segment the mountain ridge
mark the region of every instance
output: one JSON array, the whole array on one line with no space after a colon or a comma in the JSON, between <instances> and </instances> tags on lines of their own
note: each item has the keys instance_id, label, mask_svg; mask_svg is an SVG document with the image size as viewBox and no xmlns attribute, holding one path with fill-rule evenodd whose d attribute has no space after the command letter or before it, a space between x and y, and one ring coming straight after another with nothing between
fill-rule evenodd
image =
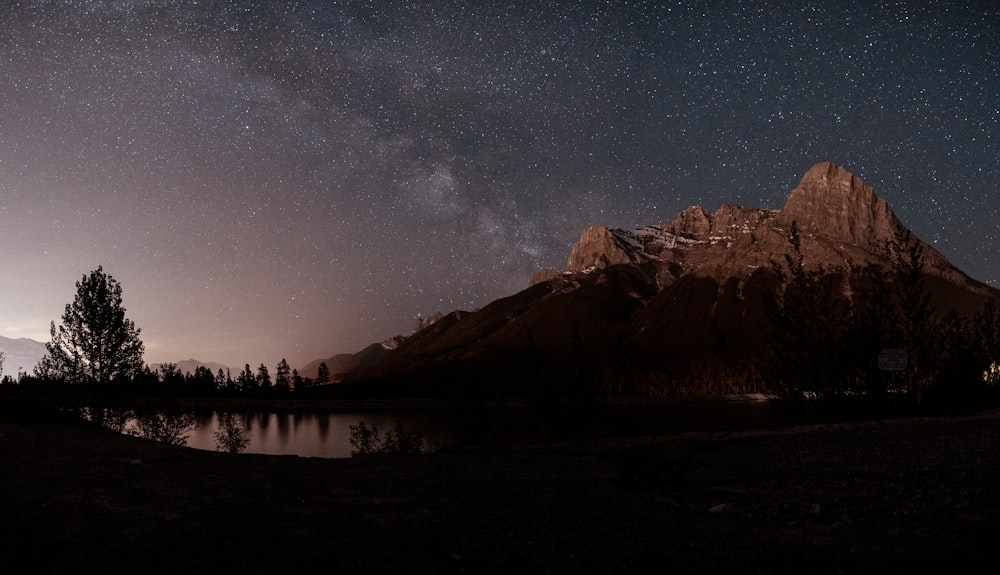
<instances>
[{"instance_id":1,"label":"mountain ridge","mask_svg":"<svg viewBox=\"0 0 1000 575\"><path fill-rule=\"evenodd\" d=\"M811 167L789 194L784 208L773 210L725 204L714 212L693 205L666 222L625 231L598 225L585 228L571 249L565 269L537 271L527 289L492 303L453 322L415 332L377 362L346 373L344 381L403 385L407 391L434 393L447 381L461 381L462 393L505 393L520 380L549 382L564 379L569 372L586 378L633 383L650 373L684 379L687 373L700 370L702 378L734 381L733 373L759 372L758 357L768 355L767 340L780 334L771 310L787 282L788 265L798 257L804 270L824 274L829 298L849 301L858 291L871 290L870 269L892 269L893 261L912 249L922 253L923 274L935 307L943 315L951 309L967 317L982 310L987 300L1000 298L1000 291L975 280L953 266L942 254L907 230L888 205L867 183L841 166L824 161Z\"/></svg>"},{"instance_id":2,"label":"mountain ridge","mask_svg":"<svg viewBox=\"0 0 1000 575\"><path fill-rule=\"evenodd\" d=\"M903 226L887 202L860 178L832 162L822 162L810 168L791 192L783 209L775 210L724 204L714 213L696 205L689 207L664 224L646 226L633 230L616 229L598 225L586 228L572 248L565 272L577 273L619 264L639 265L657 260L667 263L673 277L694 271L709 275L730 274L734 265L750 267L766 265L789 249L788 236L792 222L796 222L801 237L804 265L835 267L877 261L873 254L893 243L895 232ZM967 283L974 289L985 293L984 286L956 268L936 248L914 237L914 241L920 242L928 271L954 282ZM707 256L685 261L684 257L660 258L665 252L671 256L690 256L695 247L701 247ZM551 279L561 272L544 270L533 275L532 283ZM718 257L723 249L739 252L739 258ZM670 281L670 277L661 275L658 279ZM715 268L702 268L706 262Z\"/></svg>"},{"instance_id":3,"label":"mountain ridge","mask_svg":"<svg viewBox=\"0 0 1000 575\"><path fill-rule=\"evenodd\" d=\"M4 352L3 373L15 378L20 370L30 374L46 352L45 344L29 338L8 338L0 335L0 352Z\"/></svg>"}]
</instances>

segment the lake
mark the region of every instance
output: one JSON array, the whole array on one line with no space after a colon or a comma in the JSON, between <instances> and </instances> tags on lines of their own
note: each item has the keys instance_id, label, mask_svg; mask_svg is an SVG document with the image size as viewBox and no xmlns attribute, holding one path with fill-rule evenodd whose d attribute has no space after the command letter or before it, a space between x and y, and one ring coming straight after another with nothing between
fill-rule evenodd
<instances>
[{"instance_id":1,"label":"lake","mask_svg":"<svg viewBox=\"0 0 1000 575\"><path fill-rule=\"evenodd\" d=\"M351 456L350 427L364 421L368 426L376 425L382 434L398 425L410 431L419 431L424 437L427 449L434 450L444 444L453 442L453 435L449 433L438 415L421 412L399 411L333 412L329 411L306 412L278 411L264 412L236 413L238 420L248 427L250 443L244 453L254 453L276 455L295 455L306 457L345 458ZM186 442L189 447L207 450L216 450L216 443L213 434L219 427L219 411L195 413L198 427L189 433Z\"/></svg>"},{"instance_id":2,"label":"lake","mask_svg":"<svg viewBox=\"0 0 1000 575\"><path fill-rule=\"evenodd\" d=\"M542 410L535 406L494 404L428 409L393 409L354 411L297 411L293 410L233 412L249 430L250 443L245 453L333 458L351 457L350 426L364 422L378 427L382 434L398 426L422 433L429 451L455 444L488 445L525 443L601 437L624 437L695 431L745 429L797 423L807 418L799 407L792 408L777 399L744 399L737 400L713 399L688 400L603 402L599 405L591 405ZM213 434L219 427L219 411L203 411L194 415L199 426L188 434L187 445L196 449L217 450Z\"/></svg>"}]
</instances>

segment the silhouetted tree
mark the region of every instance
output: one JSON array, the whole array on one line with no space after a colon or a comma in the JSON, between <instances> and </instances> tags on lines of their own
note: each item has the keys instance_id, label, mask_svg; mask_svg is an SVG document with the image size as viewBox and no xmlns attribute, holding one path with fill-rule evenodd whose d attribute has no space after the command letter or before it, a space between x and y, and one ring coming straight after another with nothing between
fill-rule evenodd
<instances>
[{"instance_id":1,"label":"silhouetted tree","mask_svg":"<svg viewBox=\"0 0 1000 575\"><path fill-rule=\"evenodd\" d=\"M935 335L936 367L938 373L930 389L933 399L938 402L959 403L978 403L987 398L987 394L997 392L1000 376L996 363L1000 355L1000 321L994 299L989 299L982 310L972 318L964 318L953 312L948 314L940 323Z\"/></svg>"},{"instance_id":2,"label":"silhouetted tree","mask_svg":"<svg viewBox=\"0 0 1000 575\"><path fill-rule=\"evenodd\" d=\"M284 357L277 365L275 377L275 389L281 393L286 393L290 391L292 380L291 382L290 367Z\"/></svg>"},{"instance_id":3,"label":"silhouetted tree","mask_svg":"<svg viewBox=\"0 0 1000 575\"><path fill-rule=\"evenodd\" d=\"M76 283L76 294L73 303L66 305L60 327L51 321L50 332L51 339L46 345L47 352L36 371L41 374L61 378L74 383L89 383L106 384L116 380L133 378L143 367L144 344L139 337L140 331L125 315L125 309L122 304L122 288L115 279L99 267Z\"/></svg>"},{"instance_id":4,"label":"silhouetted tree","mask_svg":"<svg viewBox=\"0 0 1000 575\"><path fill-rule=\"evenodd\" d=\"M848 367L855 391L866 394L871 400L887 395L892 375L879 370L878 355L881 350L902 346L902 331L897 308L891 271L880 264L874 263L857 272L858 280L854 286L854 294L848 332L845 339L850 360Z\"/></svg>"},{"instance_id":5,"label":"silhouetted tree","mask_svg":"<svg viewBox=\"0 0 1000 575\"><path fill-rule=\"evenodd\" d=\"M211 394L216 388L215 377L207 366L197 366L194 372L188 379L188 388L196 394L204 395Z\"/></svg>"},{"instance_id":6,"label":"silhouetted tree","mask_svg":"<svg viewBox=\"0 0 1000 575\"><path fill-rule=\"evenodd\" d=\"M258 372L256 377L258 388L265 390L270 390L272 386L272 381L267 366L263 363L258 366Z\"/></svg>"},{"instance_id":7,"label":"silhouetted tree","mask_svg":"<svg viewBox=\"0 0 1000 575\"><path fill-rule=\"evenodd\" d=\"M859 390L874 398L901 391L912 392L931 383L944 358L944 347L931 345L935 334L946 328L953 330L964 330L955 317L948 326L937 323L930 302L930 292L924 281L923 245L904 227L898 226L891 241L876 253L882 263L871 264L859 274L860 280L856 286L851 315L851 325L846 341L850 350L852 377ZM901 348L907 352L907 368L901 372L883 372L878 369L878 352L889 348Z\"/></svg>"},{"instance_id":8,"label":"silhouetted tree","mask_svg":"<svg viewBox=\"0 0 1000 575\"><path fill-rule=\"evenodd\" d=\"M356 425L349 425L350 434L349 442L352 447L351 456L355 457L379 453L410 454L419 454L424 452L425 444L422 433L418 430L409 430L397 424L394 430L387 431L383 439L376 423L369 426L365 421L361 421Z\"/></svg>"},{"instance_id":9,"label":"silhouetted tree","mask_svg":"<svg viewBox=\"0 0 1000 575\"><path fill-rule=\"evenodd\" d=\"M982 313L978 315L974 322L975 337L978 343L979 353L978 361L983 371L983 380L988 386L1000 387L1000 370L997 369L1000 362L1000 313L994 300L990 299L985 305Z\"/></svg>"},{"instance_id":10,"label":"silhouetted tree","mask_svg":"<svg viewBox=\"0 0 1000 575\"><path fill-rule=\"evenodd\" d=\"M330 383L331 379L331 375L328 367L325 362L320 364L318 370L318 374L315 380L315 384L322 385Z\"/></svg>"},{"instance_id":11,"label":"silhouetted tree","mask_svg":"<svg viewBox=\"0 0 1000 575\"><path fill-rule=\"evenodd\" d=\"M293 369L292 374L292 385L295 392L301 392L305 390L307 386L306 384L306 380L302 378L297 369Z\"/></svg>"},{"instance_id":12,"label":"silhouetted tree","mask_svg":"<svg viewBox=\"0 0 1000 575\"><path fill-rule=\"evenodd\" d=\"M231 381L226 375L226 371L225 373L222 368L219 368L215 376L215 387L219 390L229 390Z\"/></svg>"},{"instance_id":13,"label":"silhouetted tree","mask_svg":"<svg viewBox=\"0 0 1000 575\"><path fill-rule=\"evenodd\" d=\"M238 375L236 382L239 391L244 392L251 392L257 389L257 379L251 370L249 364L245 364L245 369Z\"/></svg>"},{"instance_id":14,"label":"silhouetted tree","mask_svg":"<svg viewBox=\"0 0 1000 575\"><path fill-rule=\"evenodd\" d=\"M249 444L249 430L246 425L242 422L232 413L223 413L219 415L219 428L213 434L217 450L235 454L244 451Z\"/></svg>"},{"instance_id":15,"label":"silhouetted tree","mask_svg":"<svg viewBox=\"0 0 1000 575\"><path fill-rule=\"evenodd\" d=\"M807 391L829 396L843 393L843 345L850 305L843 293L841 277L828 272L823 266L813 269L805 268L797 222L792 221L789 235L792 252L785 254L785 265L775 264L774 269L779 279L777 318L777 345L776 356L786 391Z\"/></svg>"},{"instance_id":16,"label":"silhouetted tree","mask_svg":"<svg viewBox=\"0 0 1000 575\"><path fill-rule=\"evenodd\" d=\"M173 445L184 445L189 432L198 427L193 416L187 413L154 411L136 413L136 424L135 435Z\"/></svg>"},{"instance_id":17,"label":"silhouetted tree","mask_svg":"<svg viewBox=\"0 0 1000 575\"><path fill-rule=\"evenodd\" d=\"M930 303L930 293L924 282L924 270L923 245L905 228L900 226L896 231L892 248L895 256L894 263L897 277L896 290L899 314L903 330L903 346L908 350L908 367L905 373L911 391L915 391L917 387L929 384L936 361L932 340L939 326L935 325L933 308Z\"/></svg>"},{"instance_id":18,"label":"silhouetted tree","mask_svg":"<svg viewBox=\"0 0 1000 575\"><path fill-rule=\"evenodd\" d=\"M184 377L175 363L162 363L158 369L160 382L162 383L162 389L175 394L180 392L184 382Z\"/></svg>"}]
</instances>

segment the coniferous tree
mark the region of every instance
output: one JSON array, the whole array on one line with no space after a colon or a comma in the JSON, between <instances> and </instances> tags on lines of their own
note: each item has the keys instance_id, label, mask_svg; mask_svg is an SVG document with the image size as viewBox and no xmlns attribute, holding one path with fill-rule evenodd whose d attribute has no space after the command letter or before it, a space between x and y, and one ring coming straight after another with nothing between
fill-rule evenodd
<instances>
[{"instance_id":1,"label":"coniferous tree","mask_svg":"<svg viewBox=\"0 0 1000 575\"><path fill-rule=\"evenodd\" d=\"M184 380L184 376L180 371L176 363L163 363L158 370L159 374L159 378L162 384L162 389L174 392L178 392L182 386Z\"/></svg>"},{"instance_id":2,"label":"coniferous tree","mask_svg":"<svg viewBox=\"0 0 1000 575\"><path fill-rule=\"evenodd\" d=\"M215 387L219 390L227 390L229 386L227 384L227 378L225 373L222 368L219 368L215 376Z\"/></svg>"},{"instance_id":3,"label":"coniferous tree","mask_svg":"<svg viewBox=\"0 0 1000 575\"><path fill-rule=\"evenodd\" d=\"M258 388L265 390L270 390L272 386L272 381L267 366L262 363L258 368L258 372L256 377Z\"/></svg>"},{"instance_id":4,"label":"coniferous tree","mask_svg":"<svg viewBox=\"0 0 1000 575\"><path fill-rule=\"evenodd\" d=\"M908 352L908 369L904 372L911 391L925 383L935 361L931 342L939 326L934 325L934 310L930 302L930 292L925 285L924 276L923 246L908 230L900 226L896 231L893 247L897 280L897 296L900 316L903 329L903 344Z\"/></svg>"},{"instance_id":5,"label":"coniferous tree","mask_svg":"<svg viewBox=\"0 0 1000 575\"><path fill-rule=\"evenodd\" d=\"M237 387L240 392L253 392L257 387L257 380L250 368L249 364L245 364L245 368L239 375L236 381Z\"/></svg>"},{"instance_id":6,"label":"coniferous tree","mask_svg":"<svg viewBox=\"0 0 1000 575\"><path fill-rule=\"evenodd\" d=\"M292 374L292 385L295 392L301 392L305 390L307 386L306 383L307 380L303 379L297 370L298 369L293 369Z\"/></svg>"},{"instance_id":7,"label":"coniferous tree","mask_svg":"<svg viewBox=\"0 0 1000 575\"><path fill-rule=\"evenodd\" d=\"M792 221L788 238L792 249L785 257L785 265L775 264L774 269L779 281L777 317L779 368L786 392L807 392L827 396L843 394L842 381L843 335L847 328L846 316L849 305L842 291L841 278L820 265L814 269L806 269L797 222Z\"/></svg>"},{"instance_id":8,"label":"coniferous tree","mask_svg":"<svg viewBox=\"0 0 1000 575\"><path fill-rule=\"evenodd\" d=\"M291 380L290 367L284 358L277 364L275 379L275 388L278 392L285 393L290 391L292 381Z\"/></svg>"},{"instance_id":9,"label":"coniferous tree","mask_svg":"<svg viewBox=\"0 0 1000 575\"><path fill-rule=\"evenodd\" d=\"M325 362L320 364L317 377L315 381L316 385L321 385L330 383L331 379L331 375L328 367Z\"/></svg>"},{"instance_id":10,"label":"coniferous tree","mask_svg":"<svg viewBox=\"0 0 1000 575\"><path fill-rule=\"evenodd\" d=\"M976 316L974 327L974 335L979 355L977 359L983 371L983 382L994 389L1000 387L1000 367L997 362L1000 362L1000 313L994 300L990 299L986 303L982 312Z\"/></svg>"},{"instance_id":11,"label":"coniferous tree","mask_svg":"<svg viewBox=\"0 0 1000 575\"><path fill-rule=\"evenodd\" d=\"M51 321L50 330L51 340L46 344L47 354L35 370L41 375L58 377L74 383L87 383L106 384L116 380L131 379L140 373L143 367L144 344L139 337L140 331L125 315L120 284L99 267L76 283L76 295L72 303L66 305L60 326Z\"/></svg>"},{"instance_id":12,"label":"coniferous tree","mask_svg":"<svg viewBox=\"0 0 1000 575\"><path fill-rule=\"evenodd\" d=\"M209 394L216 389L215 377L211 371L207 366L197 366L193 374L188 377L188 384L189 392L193 392L197 394Z\"/></svg>"}]
</instances>

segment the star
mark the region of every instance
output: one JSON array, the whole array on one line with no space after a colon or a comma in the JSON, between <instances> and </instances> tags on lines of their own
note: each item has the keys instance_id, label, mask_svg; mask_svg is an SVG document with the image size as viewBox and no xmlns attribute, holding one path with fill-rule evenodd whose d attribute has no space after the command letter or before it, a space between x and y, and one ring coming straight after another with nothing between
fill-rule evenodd
<instances>
[{"instance_id":1,"label":"star","mask_svg":"<svg viewBox=\"0 0 1000 575\"><path fill-rule=\"evenodd\" d=\"M920 5L841 1L820 4L695 2L332 2L305 0L266 7L237 2L57 3L27 0L0 10L0 253L6 280L0 286L0 335L48 340L48 322L58 318L80 277L100 265L122 284L127 310L147 341L147 362L176 361L191 357L235 366L288 360L293 367L411 331L415 317L478 307L524 288L538 268L563 268L571 245L588 224L628 228L664 222L692 204L714 210L724 203L779 209L806 169L818 161L834 161L866 180L912 230L973 277L1000 287L998 127L1000 122L1000 14L984 5Z\"/></svg>"}]
</instances>

